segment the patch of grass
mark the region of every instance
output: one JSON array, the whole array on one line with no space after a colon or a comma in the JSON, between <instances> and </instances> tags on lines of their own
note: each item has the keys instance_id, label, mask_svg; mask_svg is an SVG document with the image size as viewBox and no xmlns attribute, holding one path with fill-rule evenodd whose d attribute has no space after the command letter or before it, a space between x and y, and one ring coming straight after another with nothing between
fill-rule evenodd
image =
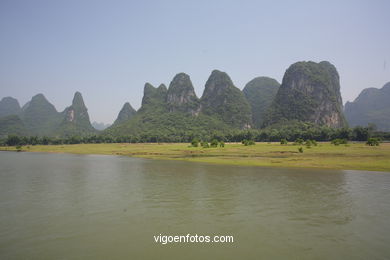
<instances>
[{"instance_id":1,"label":"patch of grass","mask_svg":"<svg viewBox=\"0 0 390 260\"><path fill-rule=\"evenodd\" d=\"M375 171L386 171L390 172L390 143L384 143L379 146L368 146L364 143L351 143L346 146L342 145L336 146L328 142L322 142L310 149L305 149L303 153L299 153L295 144L280 145L280 141L273 143L256 143L256 145L245 146L239 143L228 143L223 147L216 147L212 149L205 149L201 147L190 147L185 143L162 143L158 144L144 143L130 144L126 143L118 144L87 144L65 145L40 145L32 146L25 151L32 152L65 153L118 155L156 159L179 160L210 163L237 165L260 166L294 167L317 168L342 169L368 170ZM6 150L15 151L16 147L0 147L0 150Z\"/></svg>"}]
</instances>

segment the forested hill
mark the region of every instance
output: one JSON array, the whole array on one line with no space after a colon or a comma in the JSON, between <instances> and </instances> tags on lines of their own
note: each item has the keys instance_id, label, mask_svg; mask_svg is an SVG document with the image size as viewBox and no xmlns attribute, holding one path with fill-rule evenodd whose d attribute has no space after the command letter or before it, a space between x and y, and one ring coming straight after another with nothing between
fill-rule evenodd
<instances>
[{"instance_id":1,"label":"forested hill","mask_svg":"<svg viewBox=\"0 0 390 260\"><path fill-rule=\"evenodd\" d=\"M390 81L380 89L374 88L368 88L363 90L356 99L352 102L347 102L345 106L345 114L348 121L351 126L366 126L370 124L374 124L379 130L386 131L390 131Z\"/></svg>"},{"instance_id":2,"label":"forested hill","mask_svg":"<svg viewBox=\"0 0 390 260\"><path fill-rule=\"evenodd\" d=\"M3 98L0 102L0 135L4 137L10 134L33 136L66 137L77 136L83 137L97 135L109 137L128 136L148 136L149 140L183 140L193 136L225 135L237 131L266 128L270 129L284 127L297 122L308 123L321 127L342 128L348 126L343 113L338 72L334 66L328 62L298 62L291 65L286 71L281 85L274 79L266 77L257 77L249 81L241 91L226 72L213 70L205 84L202 96L197 97L190 76L182 72L175 75L169 85L161 84L156 88L149 83L145 84L141 108L136 111L129 102L125 103L111 126L101 131L96 130L91 124L88 112L81 93L76 92L70 106L60 113L41 93L35 96L21 108L17 100L11 97ZM359 103L359 108L349 109L355 104L347 103L346 111L350 120L354 119L351 110L364 114L372 104L381 104L388 100L383 93L390 88L386 85L380 94L371 95L371 90L365 91L375 98L371 101L362 101L366 95L359 96L355 103ZM383 104L383 113L377 118L385 122L387 107ZM377 123L383 130L387 128ZM367 113L372 116L373 111ZM351 121L353 126L355 121Z\"/></svg>"}]
</instances>

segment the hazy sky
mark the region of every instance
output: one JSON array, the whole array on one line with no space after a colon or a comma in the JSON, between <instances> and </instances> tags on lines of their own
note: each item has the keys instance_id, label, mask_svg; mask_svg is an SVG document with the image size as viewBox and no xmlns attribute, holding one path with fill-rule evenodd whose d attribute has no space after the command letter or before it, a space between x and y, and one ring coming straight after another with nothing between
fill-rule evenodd
<instances>
[{"instance_id":1,"label":"hazy sky","mask_svg":"<svg viewBox=\"0 0 390 260\"><path fill-rule=\"evenodd\" d=\"M390 1L385 0L349 1L314 1L229 1L201 0L185 1L111 1L62 0L35 1L0 0L0 97L13 96L23 105L35 94L42 93L61 111L71 103L75 90L82 93L92 121L112 123L124 103L128 100L134 108L138 109L141 103L144 83L149 82L155 86L164 83L168 86L175 73L184 72L190 75L198 96L202 95L205 83L213 68L228 72L237 87L242 89L247 82L257 76L271 76L280 82L287 67L296 61L309 60L318 61L327 60L335 65L340 75L343 102L354 100L362 89L369 87L381 88L390 78Z\"/></svg>"}]
</instances>

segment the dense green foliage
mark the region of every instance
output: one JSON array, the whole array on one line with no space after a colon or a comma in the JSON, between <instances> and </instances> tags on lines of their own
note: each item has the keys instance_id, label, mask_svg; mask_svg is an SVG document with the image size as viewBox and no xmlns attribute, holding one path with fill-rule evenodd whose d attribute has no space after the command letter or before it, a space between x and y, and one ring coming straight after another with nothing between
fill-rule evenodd
<instances>
[{"instance_id":1,"label":"dense green foliage","mask_svg":"<svg viewBox=\"0 0 390 260\"><path fill-rule=\"evenodd\" d=\"M114 123L114 125L116 125L120 124L129 120L136 114L136 110L131 106L129 102L126 102L123 106L119 113L117 118Z\"/></svg>"},{"instance_id":2,"label":"dense green foliage","mask_svg":"<svg viewBox=\"0 0 390 260\"><path fill-rule=\"evenodd\" d=\"M364 89L354 101L355 102L347 102L345 106L345 114L348 121L351 126L366 126L370 124L375 124L379 130L386 131L390 131L390 81L380 89L372 88Z\"/></svg>"},{"instance_id":3,"label":"dense green foliage","mask_svg":"<svg viewBox=\"0 0 390 260\"><path fill-rule=\"evenodd\" d=\"M8 115L10 116L1 117L0 120L0 137L5 137L12 134L17 135L21 135L19 136L25 135L28 133L27 129L26 129L24 124L20 118L16 115Z\"/></svg>"},{"instance_id":4,"label":"dense green foliage","mask_svg":"<svg viewBox=\"0 0 390 260\"><path fill-rule=\"evenodd\" d=\"M348 142L348 140L344 138L338 138L334 139L330 142L334 145L337 146L341 144L347 144Z\"/></svg>"},{"instance_id":5,"label":"dense green foliage","mask_svg":"<svg viewBox=\"0 0 390 260\"><path fill-rule=\"evenodd\" d=\"M390 140L390 134L382 132L374 132L369 128L356 127L352 129L348 128L338 129L316 126L305 123L297 123L293 125L278 129L266 128L268 129L236 130L224 132L220 131L210 132L202 134L194 132L188 133L183 132L181 135L168 135L158 134L158 130L154 133L140 133L137 135L129 135L123 136L109 135L72 136L67 138L27 136L17 136L18 140L17 144L25 145L48 144L68 144L91 143L139 143L150 142L154 143L161 142L190 142L192 146L200 145L210 147L209 142L218 141L220 146L223 147L225 142L243 142L248 144L254 142L278 142L283 139L287 142L290 141L297 145L316 146L316 141L329 141L337 139L344 140L339 142L344 144L347 140L362 141L366 141L372 138L379 140ZM7 144L7 137L3 138L1 144ZM15 135L9 135L8 138L15 138Z\"/></svg>"},{"instance_id":6,"label":"dense green foliage","mask_svg":"<svg viewBox=\"0 0 390 260\"><path fill-rule=\"evenodd\" d=\"M284 75L282 84L279 89L277 94L266 115L264 124L268 125L291 120L297 120L305 122L311 122L320 125L325 125L335 127L344 127L347 125L342 110L342 102L340 92L339 76L335 67L328 62L322 62L318 63L312 62L297 62L289 67Z\"/></svg>"},{"instance_id":7,"label":"dense green foliage","mask_svg":"<svg viewBox=\"0 0 390 260\"><path fill-rule=\"evenodd\" d=\"M53 135L53 133L58 127L61 121L62 117L60 113L58 113L54 106L41 94L37 94L39 95L34 96L31 100L27 105L23 107L21 118L25 125L28 131L32 135L42 135L40 136L49 135Z\"/></svg>"},{"instance_id":8,"label":"dense green foliage","mask_svg":"<svg viewBox=\"0 0 390 260\"><path fill-rule=\"evenodd\" d=\"M380 140L379 138L370 138L368 139L366 144L370 146L379 146Z\"/></svg>"},{"instance_id":9,"label":"dense green foliage","mask_svg":"<svg viewBox=\"0 0 390 260\"><path fill-rule=\"evenodd\" d=\"M251 107L252 115L252 120L254 127L259 128L262 126L265 114L266 113L275 97L280 85L276 80L271 78L265 77L257 77L246 84L243 90L243 92Z\"/></svg>"},{"instance_id":10,"label":"dense green foliage","mask_svg":"<svg viewBox=\"0 0 390 260\"><path fill-rule=\"evenodd\" d=\"M216 118L224 122L232 127L241 129L251 124L251 116L250 105L241 91L235 87L229 76L224 72L214 70L210 76L206 83L204 92L201 99L202 113Z\"/></svg>"}]
</instances>

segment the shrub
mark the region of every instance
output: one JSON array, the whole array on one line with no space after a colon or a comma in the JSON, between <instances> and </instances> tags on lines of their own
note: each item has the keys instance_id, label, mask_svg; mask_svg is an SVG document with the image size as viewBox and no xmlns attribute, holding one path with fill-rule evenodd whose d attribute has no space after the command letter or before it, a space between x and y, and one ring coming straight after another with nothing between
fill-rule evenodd
<instances>
[{"instance_id":1,"label":"shrub","mask_svg":"<svg viewBox=\"0 0 390 260\"><path fill-rule=\"evenodd\" d=\"M208 142L202 142L201 145L203 148L209 148L210 147Z\"/></svg>"},{"instance_id":2,"label":"shrub","mask_svg":"<svg viewBox=\"0 0 390 260\"><path fill-rule=\"evenodd\" d=\"M368 138L367 142L366 143L367 145L372 146L379 146L380 141L379 138Z\"/></svg>"},{"instance_id":3,"label":"shrub","mask_svg":"<svg viewBox=\"0 0 390 260\"><path fill-rule=\"evenodd\" d=\"M299 153L303 153L303 148L301 147L298 148Z\"/></svg>"},{"instance_id":4,"label":"shrub","mask_svg":"<svg viewBox=\"0 0 390 260\"><path fill-rule=\"evenodd\" d=\"M288 143L289 142L285 139L281 139L280 144L283 145L287 145Z\"/></svg>"},{"instance_id":5,"label":"shrub","mask_svg":"<svg viewBox=\"0 0 390 260\"><path fill-rule=\"evenodd\" d=\"M222 140L219 144L220 147L225 147L225 144Z\"/></svg>"},{"instance_id":6,"label":"shrub","mask_svg":"<svg viewBox=\"0 0 390 260\"><path fill-rule=\"evenodd\" d=\"M245 139L242 141L242 145L243 144L246 146L255 145L255 142L253 140L249 140Z\"/></svg>"},{"instance_id":7,"label":"shrub","mask_svg":"<svg viewBox=\"0 0 390 260\"><path fill-rule=\"evenodd\" d=\"M347 139L343 139L337 138L339 139L333 139L331 142L331 144L335 144L333 145L337 146L341 144L346 144L348 143Z\"/></svg>"},{"instance_id":8,"label":"shrub","mask_svg":"<svg viewBox=\"0 0 390 260\"><path fill-rule=\"evenodd\" d=\"M191 146L194 147L198 147L199 145L199 140L195 138L191 141Z\"/></svg>"},{"instance_id":9,"label":"shrub","mask_svg":"<svg viewBox=\"0 0 390 260\"><path fill-rule=\"evenodd\" d=\"M297 138L294 143L296 145L302 145L304 142L304 140L300 138Z\"/></svg>"},{"instance_id":10,"label":"shrub","mask_svg":"<svg viewBox=\"0 0 390 260\"><path fill-rule=\"evenodd\" d=\"M214 138L211 142L210 147L217 147L218 145L218 141L215 139Z\"/></svg>"}]
</instances>

